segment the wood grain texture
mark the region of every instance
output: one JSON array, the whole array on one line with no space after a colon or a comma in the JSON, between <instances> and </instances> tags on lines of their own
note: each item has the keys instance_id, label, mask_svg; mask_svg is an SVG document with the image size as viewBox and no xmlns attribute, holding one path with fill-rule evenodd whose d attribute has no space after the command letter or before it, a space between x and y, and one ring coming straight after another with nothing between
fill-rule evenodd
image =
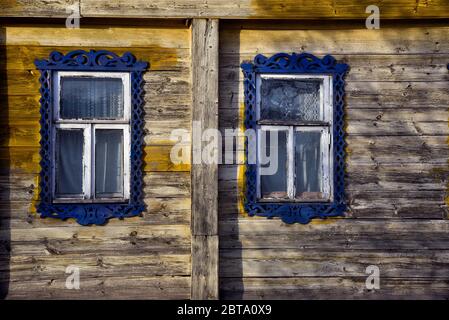
<instances>
[{"instance_id":1,"label":"wood grain texture","mask_svg":"<svg viewBox=\"0 0 449 320\"><path fill-rule=\"evenodd\" d=\"M65 9L68 4L79 4L81 15L85 17L122 17L157 18L196 18L200 17L204 18L273 19L315 19L319 18L336 19L365 19L369 14L365 13L367 5L378 5L383 19L390 19L444 18L449 15L446 2L442 0L421 1L407 0L390 0L386 1L374 0L323 0L312 2L305 0L235 0L231 1L211 0L203 1L181 0L154 0L150 2L143 0L120 0L112 2L104 0L57 0L47 1L39 0L31 2L23 0L5 0L0 7L3 16L24 17L66 17Z\"/></svg>"},{"instance_id":2,"label":"wood grain texture","mask_svg":"<svg viewBox=\"0 0 449 320\"><path fill-rule=\"evenodd\" d=\"M200 136L205 129L213 129L218 128L218 20L199 19L194 21L192 28L192 74L193 78L192 82L193 100L192 121L197 124ZM202 147L200 142L201 136L192 138L197 142L192 149L192 159L194 162L192 165L192 233L195 235L217 235L217 187L218 167L217 163L206 164L202 159Z\"/></svg>"},{"instance_id":3,"label":"wood grain texture","mask_svg":"<svg viewBox=\"0 0 449 320\"><path fill-rule=\"evenodd\" d=\"M0 16L5 17L41 17L62 18L66 18L71 14L66 12L66 10L69 6L73 6L79 9L80 0L52 0L48 1L40 0L33 1L23 0L5 0L0 3Z\"/></svg>"},{"instance_id":4,"label":"wood grain texture","mask_svg":"<svg viewBox=\"0 0 449 320\"><path fill-rule=\"evenodd\" d=\"M218 299L218 162L204 163L202 159L203 149L200 142L202 133L207 129L218 129L218 45L219 41L218 34L219 25L218 20L202 19L194 19L192 23L192 93L193 97L192 114L193 125L198 122L199 137L193 136L192 158L194 162L191 167L192 226L192 299ZM199 154L199 161L195 160Z\"/></svg>"},{"instance_id":5,"label":"wood grain texture","mask_svg":"<svg viewBox=\"0 0 449 320\"><path fill-rule=\"evenodd\" d=\"M192 235L192 276L191 299L196 300L214 300L218 299L219 293L219 288L218 267L219 263L218 252L218 247L219 239L218 235Z\"/></svg>"},{"instance_id":6,"label":"wood grain texture","mask_svg":"<svg viewBox=\"0 0 449 320\"><path fill-rule=\"evenodd\" d=\"M313 299L333 300L337 298L344 300L356 299L369 300L397 300L412 299L425 300L433 299L446 300L448 296L449 281L444 279L422 278L381 278L381 290L368 290L365 285L366 276L362 277L327 277L323 278L315 277L287 278L244 278L243 281L239 278L225 278L220 281L221 293L223 299L229 299L233 300L240 299L260 300L269 299L289 300L294 299L304 299L308 300Z\"/></svg>"}]
</instances>

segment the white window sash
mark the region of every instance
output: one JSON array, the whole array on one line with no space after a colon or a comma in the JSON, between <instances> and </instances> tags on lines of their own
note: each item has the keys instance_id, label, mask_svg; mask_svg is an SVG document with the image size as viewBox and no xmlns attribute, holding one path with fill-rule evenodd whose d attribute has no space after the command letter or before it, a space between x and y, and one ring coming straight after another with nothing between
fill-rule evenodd
<instances>
[{"instance_id":1,"label":"white window sash","mask_svg":"<svg viewBox=\"0 0 449 320\"><path fill-rule=\"evenodd\" d=\"M123 166L123 194L124 200L128 200L130 192L130 143L131 145L130 136L130 125L112 124L94 124L92 131L92 162L92 174L91 183L92 197L96 200L103 200L108 198L95 199L96 190L95 189L95 143L96 137L95 130L100 129L123 130L123 157L124 161Z\"/></svg>"},{"instance_id":2,"label":"white window sash","mask_svg":"<svg viewBox=\"0 0 449 320\"><path fill-rule=\"evenodd\" d=\"M256 163L257 172L256 176L257 182L257 190L258 198L261 198L260 174L261 168L262 163L260 161L262 158L262 152L266 152L266 150L262 150L261 144L262 138L262 132L273 131L285 131L287 136L287 148L286 146L287 154L287 173L286 171L287 179L287 192L290 198L289 189L289 181L293 179L292 175L293 171L291 169L291 163L290 159L292 155L288 152L290 143L291 143L292 137L291 131L288 126L278 126L264 125L258 127L257 134L257 165Z\"/></svg>"},{"instance_id":3,"label":"white window sash","mask_svg":"<svg viewBox=\"0 0 449 320\"><path fill-rule=\"evenodd\" d=\"M130 196L131 146L130 126L131 108L131 90L130 73L126 72L109 72L59 71L54 74L53 82L55 87L53 101L53 111L54 129L52 133L53 154L52 181L52 191L54 202L58 203L67 202L93 202L97 203L106 202L121 202L129 200ZM60 119L60 84L61 78L66 76L75 77L121 78L124 88L124 111L123 118L111 119ZM95 199L95 129L112 129L123 130L123 166L123 197L120 197ZM55 190L56 184L56 131L58 128L65 129L83 129L84 134L83 157L83 193L82 197L72 198L67 198L57 197Z\"/></svg>"},{"instance_id":4,"label":"white window sash","mask_svg":"<svg viewBox=\"0 0 449 320\"><path fill-rule=\"evenodd\" d=\"M257 126L257 173L256 177L257 193L257 197L262 200L261 196L260 171L260 165L259 161L262 151L260 146L261 136L261 131L287 131L287 192L289 201L310 202L333 201L333 139L332 135L333 129L333 89L332 77L327 75L281 74L259 74L256 79L256 119L260 120L261 93L260 95L262 79L309 80L320 80L320 118L326 125L307 125L307 122L296 125L283 125L279 124L275 125L266 124ZM321 181L322 185L324 200L300 200L295 198L296 193L295 178L295 150L294 131L314 131L321 132L320 146L322 154L322 161L321 165L322 169Z\"/></svg>"},{"instance_id":5,"label":"white window sash","mask_svg":"<svg viewBox=\"0 0 449 320\"><path fill-rule=\"evenodd\" d=\"M52 140L54 148L52 158L53 158L52 177L52 189L53 199L61 200L78 199L76 200L82 199L86 200L91 198L91 182L90 184L91 177L90 173L91 171L91 130L90 125L86 124L56 124L52 133ZM80 198L76 197L59 197L56 193L56 174L57 170L56 165L56 133L58 129L63 129L67 130L74 129L83 129L83 176L83 193Z\"/></svg>"},{"instance_id":6,"label":"white window sash","mask_svg":"<svg viewBox=\"0 0 449 320\"><path fill-rule=\"evenodd\" d=\"M330 133L330 127L326 126L318 126L314 127L304 126L297 126L293 128L295 132L321 132L320 139L321 164L322 174L321 178L323 198L327 201L332 201L333 189L332 179L333 157L331 156L332 152L332 145L331 140L332 136ZM294 148L295 144L294 143L292 151L293 155L295 152ZM295 189L293 199L296 194L296 190ZM293 182L293 188L295 188L294 180Z\"/></svg>"}]
</instances>

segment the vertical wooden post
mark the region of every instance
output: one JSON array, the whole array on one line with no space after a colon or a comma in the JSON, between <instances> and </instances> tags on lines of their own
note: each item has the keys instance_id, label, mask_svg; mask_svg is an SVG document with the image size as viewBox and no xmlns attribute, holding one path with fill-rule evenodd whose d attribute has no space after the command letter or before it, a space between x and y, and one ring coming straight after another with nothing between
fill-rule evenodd
<instances>
[{"instance_id":1,"label":"vertical wooden post","mask_svg":"<svg viewBox=\"0 0 449 320\"><path fill-rule=\"evenodd\" d=\"M192 257L191 298L196 300L201 299L218 299L218 164L197 163L193 161L191 170L192 202ZM203 131L207 129L218 129L218 66L219 62L218 53L219 45L218 36L219 19L192 19L192 80L193 102L192 121L197 124L195 129L201 129L196 136L192 135L192 160L201 158L201 141L197 141L201 136Z\"/></svg>"}]
</instances>

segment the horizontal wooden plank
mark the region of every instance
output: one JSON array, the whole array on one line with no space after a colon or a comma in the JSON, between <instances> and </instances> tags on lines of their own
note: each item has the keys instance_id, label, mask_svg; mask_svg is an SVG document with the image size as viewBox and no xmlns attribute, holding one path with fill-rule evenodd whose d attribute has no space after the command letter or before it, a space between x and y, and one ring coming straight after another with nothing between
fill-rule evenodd
<instances>
[{"instance_id":1,"label":"horizontal wooden plank","mask_svg":"<svg viewBox=\"0 0 449 320\"><path fill-rule=\"evenodd\" d=\"M0 43L6 43L6 45L30 46L42 46L59 47L63 46L72 47L90 47L115 48L120 47L124 48L145 47L183 49L190 49L190 30L186 27L182 29L178 28L153 27L149 28L120 26L109 27L99 26L87 26L77 29L72 29L66 28L63 24L59 27L51 26L42 28L38 26L9 26L5 27L5 32L0 33Z\"/></svg>"},{"instance_id":2,"label":"horizontal wooden plank","mask_svg":"<svg viewBox=\"0 0 449 320\"><path fill-rule=\"evenodd\" d=\"M56 244L60 241L61 250L66 250L70 251L70 240L74 243L78 241L87 243L98 244L104 242L106 246L108 241L114 241L121 242L122 245L128 243L135 242L135 245L145 245L145 242L152 239L157 243L167 246L169 244L163 244L164 237L167 237L167 241L176 241L177 246L181 246L188 245L190 237L189 225L156 225L152 226L146 225L125 225L119 224L104 226L93 226L86 228L78 224L68 225L64 226L63 222L59 220L59 228L56 224L52 226L33 228L31 233L28 228L24 228L9 230L2 230L0 233L3 239L7 239L19 247L28 243L52 241ZM84 250L89 250L87 246ZM89 252L94 254L94 251Z\"/></svg>"},{"instance_id":3,"label":"horizontal wooden plank","mask_svg":"<svg viewBox=\"0 0 449 320\"><path fill-rule=\"evenodd\" d=\"M101 46L80 47L72 46L57 46L17 45L7 45L4 50L0 50L0 68L8 70L24 70L35 69L34 59L47 59L49 55L52 51L58 51L63 53L67 53L74 50L100 50L105 48ZM154 46L146 47L135 47L130 48L116 47L109 47L108 50L120 55L129 51L139 60L148 62L150 66L149 70L156 71L181 71L189 68L189 64L190 58L188 49L168 48Z\"/></svg>"},{"instance_id":4,"label":"horizontal wooden plank","mask_svg":"<svg viewBox=\"0 0 449 320\"><path fill-rule=\"evenodd\" d=\"M338 1L326 0L312 3L305 0L294 1L264 0L239 0L228 2L217 0L210 0L203 2L184 0L171 1L167 0L159 0L148 3L142 0L125 1L119 0L113 7L105 0L94 1L90 0L81 0L81 15L88 17L168 17L172 18L185 17L231 18L265 18L288 19L302 19L325 18L335 19L348 18L366 18L365 8L373 2L365 1ZM387 18L447 17L447 10L442 0L421 4L408 0L400 0L400 3L386 2L377 3L381 8L382 16Z\"/></svg>"},{"instance_id":5,"label":"horizontal wooden plank","mask_svg":"<svg viewBox=\"0 0 449 320\"><path fill-rule=\"evenodd\" d=\"M447 159L449 151L449 147L444 136L418 136L414 137L410 136L390 136L379 137L373 136L369 137L353 136L349 136L345 139L347 144L346 151L347 157L346 159L349 166L351 163L358 164L364 163L376 165L384 163L393 163L398 164L417 163L440 164L446 163L445 158Z\"/></svg>"},{"instance_id":6,"label":"horizontal wooden plank","mask_svg":"<svg viewBox=\"0 0 449 320\"><path fill-rule=\"evenodd\" d=\"M235 300L242 299L317 299L329 300L342 299L365 299L374 300L378 299L383 300L388 299L438 299L447 300L449 296L449 281L445 279L421 278L410 278L408 279L383 277L381 272L380 290L367 290L365 283L368 275L361 277L333 277L319 278L315 277L287 278L226 278L221 280L220 285L221 290L220 293L222 299L231 299Z\"/></svg>"},{"instance_id":7,"label":"horizontal wooden plank","mask_svg":"<svg viewBox=\"0 0 449 320\"><path fill-rule=\"evenodd\" d=\"M445 250L419 251L396 252L392 251L335 251L286 249L235 250L221 249L220 254L220 274L222 278L243 276L244 277L343 277L366 276L366 267L370 265L378 266L383 277L420 278L424 277L441 278L448 278L449 265L448 261L449 252Z\"/></svg>"},{"instance_id":8,"label":"horizontal wooden plank","mask_svg":"<svg viewBox=\"0 0 449 320\"><path fill-rule=\"evenodd\" d=\"M11 279L8 283L9 289L7 299L32 299L38 296L41 299L189 299L190 295L190 277L184 276L177 276L173 277L167 276L144 276L146 275L125 277L121 276L113 277L104 277L100 276L84 279L81 270L80 277L80 290L68 290L65 286L67 274L63 273L54 276L54 279L34 279L27 281L20 281L20 278L16 280L15 274L11 274Z\"/></svg>"},{"instance_id":9,"label":"horizontal wooden plank","mask_svg":"<svg viewBox=\"0 0 449 320\"><path fill-rule=\"evenodd\" d=\"M312 3L305 0L296 1L264 0L237 0L230 2L223 2L219 0L209 0L205 2L186 0L157 0L150 3L143 0L136 0L128 1L122 0L116 1L113 6L105 0L68 0L47 2L43 1L27 2L23 0L7 1L0 6L4 17L67 17L65 8L70 5L80 5L80 12L83 17L171 18L203 17L208 18L269 19L315 19L319 18L336 19L348 18L353 19L364 19L368 16L365 12L367 6L373 4L379 5L383 19L413 19L447 17L448 13L444 0L434 0L430 2L416 2L411 0L381 1L356 1L352 0L340 1L324 0Z\"/></svg>"},{"instance_id":10,"label":"horizontal wooden plank","mask_svg":"<svg viewBox=\"0 0 449 320\"><path fill-rule=\"evenodd\" d=\"M278 249L315 250L319 252L323 250L343 251L360 250L398 251L421 250L449 250L448 240L449 222L445 220L402 220L398 219L382 220L365 220L341 218L322 220L315 220L307 225L294 224L288 225L279 220L271 220L256 217L246 218L229 218L220 222L220 249L248 250L255 249Z\"/></svg>"},{"instance_id":11,"label":"horizontal wooden plank","mask_svg":"<svg viewBox=\"0 0 449 320\"><path fill-rule=\"evenodd\" d=\"M346 77L346 81L363 81L367 82L374 81L445 81L449 80L449 75L447 71L447 61L449 61L449 55L446 53L432 53L428 54L377 54L373 55L365 54L335 54L333 55L338 61L350 65L350 70ZM248 54L220 54L220 81L242 81L243 74L239 65L244 61L250 61L254 59L256 52ZM269 56L278 52L264 52L264 55ZM292 49L287 52L294 51Z\"/></svg>"},{"instance_id":12,"label":"horizontal wooden plank","mask_svg":"<svg viewBox=\"0 0 449 320\"><path fill-rule=\"evenodd\" d=\"M446 191L403 191L399 192L387 191L363 191L359 192L351 191L346 192L347 205L347 209L344 215L345 218L370 219L440 219L447 219L449 215L445 199L446 195ZM232 194L228 191L219 193L220 213L220 220L224 221L247 216L243 206L243 194Z\"/></svg>"},{"instance_id":13,"label":"horizontal wooden plank","mask_svg":"<svg viewBox=\"0 0 449 320\"><path fill-rule=\"evenodd\" d=\"M17 1L3 1L0 5L1 16L4 17L61 17L65 18L69 15L65 10L70 7L79 7L80 0L44 1L39 1L41 0L31 2L22 0Z\"/></svg>"},{"instance_id":14,"label":"horizontal wooden plank","mask_svg":"<svg viewBox=\"0 0 449 320\"><path fill-rule=\"evenodd\" d=\"M144 197L153 197L158 198L162 197L173 198L183 198L190 195L190 172L150 172L144 176Z\"/></svg>"},{"instance_id":15,"label":"horizontal wooden plank","mask_svg":"<svg viewBox=\"0 0 449 320\"><path fill-rule=\"evenodd\" d=\"M121 226L128 225L165 225L169 224L190 225L191 200L189 196L175 198L171 197L147 197L143 199L146 207L142 215L138 217L128 218L124 220L113 219L108 222L108 226L121 225ZM15 229L47 227L56 227L61 228L78 224L72 218L63 222L56 219L44 219L40 217L35 208L37 201L18 200L20 201L2 201L0 204L0 224Z\"/></svg>"},{"instance_id":16,"label":"horizontal wooden plank","mask_svg":"<svg viewBox=\"0 0 449 320\"><path fill-rule=\"evenodd\" d=\"M264 30L260 29L255 30L249 29L233 29L223 30L220 40L220 46L221 54L240 54L249 56L260 53L269 55L280 52L310 52L318 56L329 54L342 54L346 55L359 54L367 55L376 54L411 54L434 53L449 53L449 46L446 40L448 36L448 27L431 27L390 25L386 27L382 27L378 30L368 30L362 21L358 27L348 28L335 30L334 26L321 30L305 28L307 30L270 30L268 26Z\"/></svg>"},{"instance_id":17,"label":"horizontal wooden plank","mask_svg":"<svg viewBox=\"0 0 449 320\"><path fill-rule=\"evenodd\" d=\"M117 276L125 274L129 276L137 276L145 274L147 276L187 276L190 272L190 254L165 254L129 255L125 254L114 256L109 256L103 253L91 256L85 254L75 253L72 255L67 254L47 255L20 256L13 254L10 260L10 268L9 272L22 281L27 281L35 279L45 279L49 280L53 278L58 274L62 277L65 273L67 266L74 265L80 267L80 274L86 278Z\"/></svg>"}]
</instances>

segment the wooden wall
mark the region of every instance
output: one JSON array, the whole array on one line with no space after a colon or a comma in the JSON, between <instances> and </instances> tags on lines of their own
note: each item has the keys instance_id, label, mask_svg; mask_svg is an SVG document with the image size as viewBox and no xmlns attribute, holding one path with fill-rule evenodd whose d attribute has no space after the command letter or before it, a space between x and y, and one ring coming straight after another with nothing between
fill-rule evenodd
<instances>
[{"instance_id":1,"label":"wooden wall","mask_svg":"<svg viewBox=\"0 0 449 320\"><path fill-rule=\"evenodd\" d=\"M243 188L243 165L220 165L219 170L220 290L221 298L280 299L318 298L322 299L379 298L449 298L449 230L447 194L449 167L448 127L449 75L446 66L449 62L449 25L441 23L403 23L399 22L383 24L380 30L366 30L363 23L305 24L301 25L290 22L272 24L260 22L236 23L229 22L221 24L220 51L220 92L219 117L221 129L242 127L243 99L242 73L239 66L242 61L252 59L258 52L269 56L278 52L309 52L319 56L330 54L350 65L346 88L347 155L346 191L349 207L346 217L313 222L307 225L287 225L276 219L250 218L242 211ZM369 264L380 267L380 291L370 291L365 288L366 268Z\"/></svg>"},{"instance_id":2,"label":"wooden wall","mask_svg":"<svg viewBox=\"0 0 449 320\"><path fill-rule=\"evenodd\" d=\"M66 29L62 20L59 25L3 25L0 30L0 289L8 288L7 298L189 298L191 290L191 181L189 165L175 165L170 162L171 129L190 129L192 116L191 61L191 30L181 22L147 21L132 22L128 20L110 27L100 20L76 30ZM276 219L250 218L243 212L244 169L242 165L220 165L218 170L219 260L221 298L373 298L449 298L449 222L448 218L449 96L449 27L447 22L381 22L381 30L366 30L363 22L285 22L267 20L250 22L220 21L219 90L219 125L221 129L243 127L243 93L240 63L260 53L271 55L278 52L310 52L318 56L332 54L352 67L346 79L347 161L346 190L349 206L346 217L313 222L307 225L287 225ZM147 209L143 216L122 221L112 220L105 226L82 227L74 222L39 218L34 208L38 201L39 165L39 74L33 65L34 58L45 58L54 49L66 52L77 48L92 49L109 49L118 53L130 50L140 59L151 62L150 70L145 74L145 198ZM66 269L70 264L81 267L81 290L65 290ZM366 268L370 265L380 266L381 290L371 292L365 288Z\"/></svg>"},{"instance_id":3,"label":"wooden wall","mask_svg":"<svg viewBox=\"0 0 449 320\"><path fill-rule=\"evenodd\" d=\"M191 113L190 30L182 24L157 22L152 26L126 27L83 26L79 29L66 29L63 25L9 25L1 28L0 37L1 48L0 67L2 74L0 89L0 213L1 221L0 271L1 287L8 289L7 298L132 298L185 299L190 297L191 250L190 237L190 165L173 165L169 159L171 145L170 133L173 128L190 129ZM143 216L120 221L113 218L106 226L82 227L75 222L40 218L34 208L38 200L39 160L39 74L33 63L36 58L47 58L52 49L67 52L78 48L89 49L108 49L120 54L129 50L138 58L150 62L150 70L145 73L145 128L144 191L147 208ZM65 290L66 268L70 265L80 266L81 290Z\"/></svg>"}]
</instances>

